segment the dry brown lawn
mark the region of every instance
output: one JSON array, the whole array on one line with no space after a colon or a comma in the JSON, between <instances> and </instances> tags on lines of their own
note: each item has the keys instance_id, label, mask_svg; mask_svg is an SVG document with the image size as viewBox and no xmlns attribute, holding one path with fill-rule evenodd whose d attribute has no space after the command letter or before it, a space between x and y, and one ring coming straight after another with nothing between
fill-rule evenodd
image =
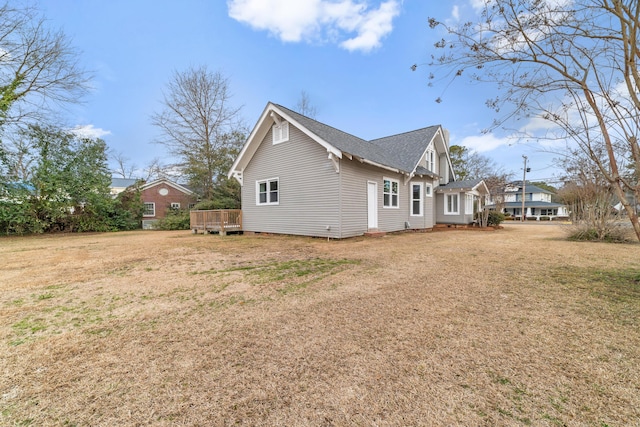
<instances>
[{"instance_id":1,"label":"dry brown lawn","mask_svg":"<svg viewBox=\"0 0 640 427\"><path fill-rule=\"evenodd\" d=\"M559 225L510 224L495 232L462 231L389 235L378 239L357 238L340 241L281 236L208 236L179 232L140 232L0 238L0 424L44 426L211 425L339 426L480 425L621 426L640 425L640 245L567 242Z\"/></svg>"}]
</instances>

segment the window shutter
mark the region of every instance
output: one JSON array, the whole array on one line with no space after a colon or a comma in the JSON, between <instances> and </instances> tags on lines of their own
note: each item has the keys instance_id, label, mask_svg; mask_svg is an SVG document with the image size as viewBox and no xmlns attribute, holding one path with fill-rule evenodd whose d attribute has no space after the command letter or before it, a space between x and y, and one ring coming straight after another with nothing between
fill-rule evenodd
<instances>
[{"instance_id":1,"label":"window shutter","mask_svg":"<svg viewBox=\"0 0 640 427\"><path fill-rule=\"evenodd\" d=\"M280 126L279 124L274 124L272 128L272 133L273 137L272 140L273 144L276 144L287 141L289 138L289 126L288 122L281 122Z\"/></svg>"}]
</instances>

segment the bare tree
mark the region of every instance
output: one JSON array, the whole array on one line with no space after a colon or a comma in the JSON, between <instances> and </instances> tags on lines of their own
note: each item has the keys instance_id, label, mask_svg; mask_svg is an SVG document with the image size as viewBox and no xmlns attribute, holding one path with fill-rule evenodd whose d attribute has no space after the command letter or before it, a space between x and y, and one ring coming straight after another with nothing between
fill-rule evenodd
<instances>
[{"instance_id":1,"label":"bare tree","mask_svg":"<svg viewBox=\"0 0 640 427\"><path fill-rule=\"evenodd\" d=\"M428 20L432 28L443 28L448 35L434 46L441 52L432 56L432 63L454 79L467 75L472 81L496 84L496 97L486 102L499 115L491 128L505 125L512 118L525 117L547 125L536 127L545 133L519 128L523 136L563 139L575 143L590 159L591 167L601 173L625 208L636 235L640 240L640 223L635 211L625 196L627 189L639 197L640 187L625 177L620 168L629 157L636 166L640 165L640 148L638 141L640 130L640 45L640 3L636 0L583 0L561 1L521 0L485 0L483 9L476 22L453 25L433 19Z\"/></svg>"},{"instance_id":2,"label":"bare tree","mask_svg":"<svg viewBox=\"0 0 640 427\"><path fill-rule=\"evenodd\" d=\"M27 182L31 177L33 168L33 164L37 162L37 157L36 148L32 146L32 141L28 138L24 138L24 132L19 132L16 134L11 134L0 143L0 150L4 144L4 151L5 155L0 160L0 169L5 169L4 174L0 174L0 176L4 175L9 181L22 182Z\"/></svg>"},{"instance_id":3,"label":"bare tree","mask_svg":"<svg viewBox=\"0 0 640 427\"><path fill-rule=\"evenodd\" d=\"M170 173L170 167L162 163L159 158L155 157L142 169L141 175L138 177L145 182L149 182L155 180L165 178L173 180L179 178Z\"/></svg>"},{"instance_id":4,"label":"bare tree","mask_svg":"<svg viewBox=\"0 0 640 427\"><path fill-rule=\"evenodd\" d=\"M178 161L174 167L187 177L191 186L206 199L214 199L216 186L226 179L228 155L232 148L242 144L244 138L236 135L244 135L245 127L240 120L240 108L231 105L231 96L228 79L219 72L210 72L205 65L198 68L191 68L183 72L175 72L167 86L163 102L163 111L152 116L152 123L162 131L162 138L155 142L165 146Z\"/></svg>"},{"instance_id":5,"label":"bare tree","mask_svg":"<svg viewBox=\"0 0 640 427\"><path fill-rule=\"evenodd\" d=\"M296 111L301 114L305 116L310 118L315 119L317 114L317 109L312 103L309 94L303 90L300 94L300 98L296 105Z\"/></svg>"},{"instance_id":6,"label":"bare tree","mask_svg":"<svg viewBox=\"0 0 640 427\"><path fill-rule=\"evenodd\" d=\"M135 163L130 162L130 159L123 154L122 152L118 152L111 150L109 154L115 166L111 169L111 173L116 176L127 179L132 179L136 176L137 167Z\"/></svg>"},{"instance_id":7,"label":"bare tree","mask_svg":"<svg viewBox=\"0 0 640 427\"><path fill-rule=\"evenodd\" d=\"M4 129L8 126L16 125L24 127L31 123L40 123L51 118L57 108L66 104L78 102L88 90L89 76L78 64L79 54L71 45L69 40L62 31L54 31L48 28L45 20L32 8L16 8L6 1L0 8L0 128Z\"/></svg>"}]
</instances>

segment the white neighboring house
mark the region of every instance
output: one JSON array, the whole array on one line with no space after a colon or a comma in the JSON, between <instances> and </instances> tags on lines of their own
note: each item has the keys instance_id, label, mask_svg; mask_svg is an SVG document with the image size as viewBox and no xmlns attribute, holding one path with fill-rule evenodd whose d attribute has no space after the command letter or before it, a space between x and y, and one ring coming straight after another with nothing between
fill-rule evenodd
<instances>
[{"instance_id":1,"label":"white neighboring house","mask_svg":"<svg viewBox=\"0 0 640 427\"><path fill-rule=\"evenodd\" d=\"M135 179L118 178L112 177L110 188L110 194L115 198L118 194L122 192L129 187L136 184L137 180Z\"/></svg>"},{"instance_id":2,"label":"white neighboring house","mask_svg":"<svg viewBox=\"0 0 640 427\"><path fill-rule=\"evenodd\" d=\"M564 219L569 217L568 209L565 205L558 203L552 201L552 192L531 184L526 183L524 190L524 197L525 219L547 220ZM510 215L515 219L520 219L522 214L522 206L523 194L522 181L512 183L506 186L502 192L490 196L486 207L490 209L495 209L498 202L502 201L502 212Z\"/></svg>"}]
</instances>

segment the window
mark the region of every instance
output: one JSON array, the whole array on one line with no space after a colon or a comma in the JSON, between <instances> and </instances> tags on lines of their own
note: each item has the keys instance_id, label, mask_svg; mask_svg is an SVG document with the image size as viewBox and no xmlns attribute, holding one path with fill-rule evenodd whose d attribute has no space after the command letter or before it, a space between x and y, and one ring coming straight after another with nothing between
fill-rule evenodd
<instances>
[{"instance_id":1,"label":"window","mask_svg":"<svg viewBox=\"0 0 640 427\"><path fill-rule=\"evenodd\" d=\"M174 202L171 203L171 208L174 209L180 209L180 203Z\"/></svg>"},{"instance_id":2,"label":"window","mask_svg":"<svg viewBox=\"0 0 640 427\"><path fill-rule=\"evenodd\" d=\"M473 199L474 199L472 194L467 194L466 197L465 210L465 214L469 214L473 213Z\"/></svg>"},{"instance_id":3,"label":"window","mask_svg":"<svg viewBox=\"0 0 640 427\"><path fill-rule=\"evenodd\" d=\"M273 141L273 145L278 144L289 140L289 125L287 121L283 121L279 124L277 123L273 125L272 129Z\"/></svg>"},{"instance_id":4,"label":"window","mask_svg":"<svg viewBox=\"0 0 640 427\"><path fill-rule=\"evenodd\" d=\"M383 207L388 208L398 208L399 196L399 181L391 179L384 178L383 183Z\"/></svg>"},{"instance_id":5,"label":"window","mask_svg":"<svg viewBox=\"0 0 640 427\"><path fill-rule=\"evenodd\" d=\"M423 216L422 209L423 204L422 199L422 183L413 183L411 186L411 216Z\"/></svg>"},{"instance_id":6,"label":"window","mask_svg":"<svg viewBox=\"0 0 640 427\"><path fill-rule=\"evenodd\" d=\"M188 205L188 209L193 209L195 207L196 203L189 203Z\"/></svg>"},{"instance_id":7,"label":"window","mask_svg":"<svg viewBox=\"0 0 640 427\"><path fill-rule=\"evenodd\" d=\"M425 184L425 195L428 197L432 197L433 192L432 188L432 184L426 183Z\"/></svg>"},{"instance_id":8,"label":"window","mask_svg":"<svg viewBox=\"0 0 640 427\"><path fill-rule=\"evenodd\" d=\"M433 149L429 149L426 153L426 161L427 169L431 171L432 172L436 173L435 164L435 152Z\"/></svg>"},{"instance_id":9,"label":"window","mask_svg":"<svg viewBox=\"0 0 640 427\"><path fill-rule=\"evenodd\" d=\"M445 215L455 215L459 214L459 194L445 194Z\"/></svg>"},{"instance_id":10,"label":"window","mask_svg":"<svg viewBox=\"0 0 640 427\"><path fill-rule=\"evenodd\" d=\"M155 203L151 202L149 203L144 203L144 207L143 216L151 217L155 216Z\"/></svg>"},{"instance_id":11,"label":"window","mask_svg":"<svg viewBox=\"0 0 640 427\"><path fill-rule=\"evenodd\" d=\"M275 205L279 204L279 178L274 178L270 179L256 182L256 191L257 195L256 204L259 205Z\"/></svg>"}]
</instances>

